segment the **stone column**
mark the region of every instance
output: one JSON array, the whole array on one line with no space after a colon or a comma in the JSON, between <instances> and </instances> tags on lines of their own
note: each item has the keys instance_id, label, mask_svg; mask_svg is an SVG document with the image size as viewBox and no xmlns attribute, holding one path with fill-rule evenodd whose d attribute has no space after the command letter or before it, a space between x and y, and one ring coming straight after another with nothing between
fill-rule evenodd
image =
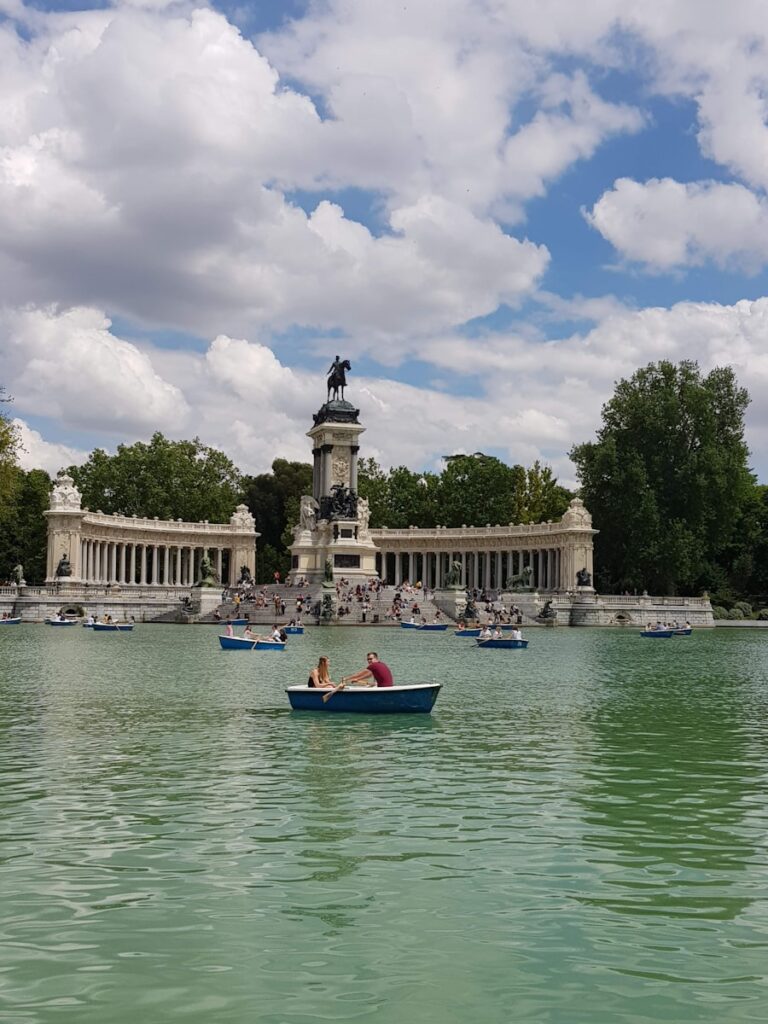
<instances>
[{"instance_id":1,"label":"stone column","mask_svg":"<svg viewBox=\"0 0 768 1024\"><path fill-rule=\"evenodd\" d=\"M146 585L147 579L147 547L145 543L142 543L140 557L140 572L139 581L142 586Z\"/></svg>"},{"instance_id":2,"label":"stone column","mask_svg":"<svg viewBox=\"0 0 768 1024\"><path fill-rule=\"evenodd\" d=\"M113 541L109 546L109 577L108 582L113 583L117 582L117 544Z\"/></svg>"},{"instance_id":3,"label":"stone column","mask_svg":"<svg viewBox=\"0 0 768 1024\"><path fill-rule=\"evenodd\" d=\"M350 481L349 486L351 490L357 492L358 484L358 458L359 446L350 446L349 450L350 452Z\"/></svg>"},{"instance_id":4,"label":"stone column","mask_svg":"<svg viewBox=\"0 0 768 1024\"><path fill-rule=\"evenodd\" d=\"M422 566L421 579L423 587L428 587L430 584L430 576L429 553L423 550L422 555Z\"/></svg>"},{"instance_id":5,"label":"stone column","mask_svg":"<svg viewBox=\"0 0 768 1024\"><path fill-rule=\"evenodd\" d=\"M466 588L470 585L468 576L467 565L467 554L466 550L462 550L461 555L461 580L462 586Z\"/></svg>"},{"instance_id":6,"label":"stone column","mask_svg":"<svg viewBox=\"0 0 768 1024\"><path fill-rule=\"evenodd\" d=\"M332 478L332 456L333 444L324 444L321 448L322 455L321 472L322 487L321 494L325 495L329 494Z\"/></svg>"},{"instance_id":7,"label":"stone column","mask_svg":"<svg viewBox=\"0 0 768 1024\"><path fill-rule=\"evenodd\" d=\"M435 574L434 589L442 589L443 581L443 562L445 557L445 553L441 551L436 552L435 567Z\"/></svg>"},{"instance_id":8,"label":"stone column","mask_svg":"<svg viewBox=\"0 0 768 1024\"><path fill-rule=\"evenodd\" d=\"M223 583L223 554L221 548L216 548L216 572L219 582Z\"/></svg>"},{"instance_id":9,"label":"stone column","mask_svg":"<svg viewBox=\"0 0 768 1024\"><path fill-rule=\"evenodd\" d=\"M120 555L118 581L122 586L126 581L126 545L124 541L120 546Z\"/></svg>"}]
</instances>

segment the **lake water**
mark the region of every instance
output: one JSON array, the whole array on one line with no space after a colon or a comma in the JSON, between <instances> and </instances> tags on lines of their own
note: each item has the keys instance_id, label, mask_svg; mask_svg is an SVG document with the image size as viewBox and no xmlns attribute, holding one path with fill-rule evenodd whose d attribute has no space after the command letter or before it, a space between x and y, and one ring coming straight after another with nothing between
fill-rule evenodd
<instances>
[{"instance_id":1,"label":"lake water","mask_svg":"<svg viewBox=\"0 0 768 1024\"><path fill-rule=\"evenodd\" d=\"M133 635L23 625L0 628L0 1018L4 1024L167 1024L305 1024L342 1021L497 1024L621 1024L765 1021L768 998L768 635L746 631L705 631L670 641L641 639L635 632L565 629L531 631L528 651L477 651L472 640L393 629L310 629L283 653L220 652L214 627L139 626ZM303 681L320 652L330 654L334 678L363 666L369 648L376 648L400 682L439 678L445 684L431 716L324 716L290 711L283 685Z\"/></svg>"}]
</instances>

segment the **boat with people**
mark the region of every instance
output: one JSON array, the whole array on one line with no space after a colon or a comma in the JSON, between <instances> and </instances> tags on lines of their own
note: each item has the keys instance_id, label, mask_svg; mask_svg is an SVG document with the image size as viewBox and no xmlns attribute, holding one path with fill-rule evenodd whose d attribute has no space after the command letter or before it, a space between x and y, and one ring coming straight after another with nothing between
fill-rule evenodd
<instances>
[{"instance_id":1,"label":"boat with people","mask_svg":"<svg viewBox=\"0 0 768 1024\"><path fill-rule=\"evenodd\" d=\"M476 641L476 647L499 649L527 649L529 641L521 638L520 639L509 637L496 637L484 638L478 637Z\"/></svg>"},{"instance_id":2,"label":"boat with people","mask_svg":"<svg viewBox=\"0 0 768 1024\"><path fill-rule=\"evenodd\" d=\"M442 683L419 683L408 685L385 687L347 685L330 690L306 686L291 686L286 689L292 709L299 710L341 713L385 714L396 713L430 713L442 686Z\"/></svg>"},{"instance_id":3,"label":"boat with people","mask_svg":"<svg viewBox=\"0 0 768 1024\"><path fill-rule=\"evenodd\" d=\"M448 628L448 623L434 622L430 623L426 622L419 623L411 621L401 622L401 628L435 632L445 632Z\"/></svg>"},{"instance_id":4,"label":"boat with people","mask_svg":"<svg viewBox=\"0 0 768 1024\"><path fill-rule=\"evenodd\" d=\"M6 617L0 618L0 625L13 625L20 624L21 620L21 616L13 617L10 616Z\"/></svg>"},{"instance_id":5,"label":"boat with people","mask_svg":"<svg viewBox=\"0 0 768 1024\"><path fill-rule=\"evenodd\" d=\"M239 637L224 635L220 634L218 638L222 649L227 650L284 650L287 642L268 639Z\"/></svg>"},{"instance_id":6,"label":"boat with people","mask_svg":"<svg viewBox=\"0 0 768 1024\"><path fill-rule=\"evenodd\" d=\"M454 636L478 638L481 632L481 627L471 628L467 627L454 630Z\"/></svg>"},{"instance_id":7,"label":"boat with people","mask_svg":"<svg viewBox=\"0 0 768 1024\"><path fill-rule=\"evenodd\" d=\"M125 632L134 630L134 624L130 622L94 622L91 626L94 632L117 631Z\"/></svg>"},{"instance_id":8,"label":"boat with people","mask_svg":"<svg viewBox=\"0 0 768 1024\"><path fill-rule=\"evenodd\" d=\"M671 638L675 635L675 631L671 628L654 628L640 631L640 636L646 638L663 638L667 639Z\"/></svg>"}]
</instances>

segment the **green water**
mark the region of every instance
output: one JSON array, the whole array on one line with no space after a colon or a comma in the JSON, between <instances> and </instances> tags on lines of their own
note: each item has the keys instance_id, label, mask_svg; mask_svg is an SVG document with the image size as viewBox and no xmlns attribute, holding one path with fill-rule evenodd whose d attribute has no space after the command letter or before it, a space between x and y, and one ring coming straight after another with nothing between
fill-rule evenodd
<instances>
[{"instance_id":1,"label":"green water","mask_svg":"<svg viewBox=\"0 0 768 1024\"><path fill-rule=\"evenodd\" d=\"M22 625L0 629L0 1020L5 1024L168 1022L295 1024L335 1021L608 1024L766 1021L768 949L768 787L768 635L746 631L701 632L688 639L646 640L624 632L563 629L533 631L528 651L482 651L454 636L379 629L317 629L292 639L285 654L221 652L213 629L140 625L133 635ZM334 677L361 666L373 646L402 682L440 678L445 684L432 715L367 718L290 712L282 685L303 681L319 653L330 653Z\"/></svg>"}]
</instances>

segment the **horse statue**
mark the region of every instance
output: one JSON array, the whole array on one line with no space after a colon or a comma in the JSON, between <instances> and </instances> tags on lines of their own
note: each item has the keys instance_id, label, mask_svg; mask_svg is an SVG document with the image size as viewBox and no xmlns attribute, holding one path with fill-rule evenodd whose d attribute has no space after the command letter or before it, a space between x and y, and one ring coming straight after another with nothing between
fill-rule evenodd
<instances>
[{"instance_id":1,"label":"horse statue","mask_svg":"<svg viewBox=\"0 0 768 1024\"><path fill-rule=\"evenodd\" d=\"M337 400L341 391L341 400L344 401L344 389L346 386L346 371L351 371L351 364L348 359L342 360L337 355L328 372L328 394L327 401L331 401L331 392L333 392L333 400Z\"/></svg>"}]
</instances>

